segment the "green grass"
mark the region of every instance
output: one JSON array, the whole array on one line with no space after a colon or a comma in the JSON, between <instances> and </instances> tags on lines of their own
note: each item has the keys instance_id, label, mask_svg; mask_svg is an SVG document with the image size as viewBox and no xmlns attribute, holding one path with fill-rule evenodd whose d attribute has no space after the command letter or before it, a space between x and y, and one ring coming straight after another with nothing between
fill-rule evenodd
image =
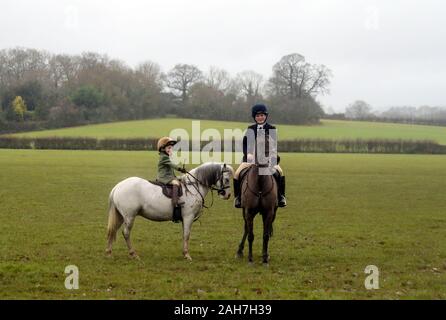
<instances>
[{"instance_id":1,"label":"green grass","mask_svg":"<svg viewBox=\"0 0 446 320\"><path fill-rule=\"evenodd\" d=\"M270 247L271 261L268 269L261 265L261 219L255 218L256 236L254 247L254 266L234 257L242 232L242 218L240 212L232 207L232 201L215 200L214 207L193 225L190 251L194 261L183 260L181 252L181 225L169 222L159 223L137 218L133 232L133 241L142 261L129 260L124 240L119 234L112 259L104 255L107 217L107 199L110 189L119 181L129 176L154 178L157 155L152 152L127 152L0 150L0 226L0 299L34 298L53 299L119 299L123 298L138 299L317 299L381 299L446 299L446 168L446 156L322 154L282 154L282 164L287 176L288 207L279 210ZM364 289L364 267L375 264L380 270L380 290L370 291ZM64 288L65 266L75 264L80 268L80 290L69 291Z\"/></svg>"},{"instance_id":2,"label":"green grass","mask_svg":"<svg viewBox=\"0 0 446 320\"><path fill-rule=\"evenodd\" d=\"M348 139L354 139L358 138L369 139L403 139L422 140L427 139L436 141L442 144L446 144L446 127L384 123L329 120L323 120L321 125L307 126L278 125L278 133L281 140L286 140L300 138ZM169 134L171 130L178 128L185 128L190 134L191 130L191 119L153 119L151 120L146 120L110 123L52 130L32 132L16 134L15 136L26 137L47 137L51 136L66 137L123 138L152 137L158 137ZM224 129L233 129L238 128L245 130L249 123L235 122L213 121L203 120L199 123L202 130L209 128L214 128L218 130L222 133Z\"/></svg>"}]
</instances>

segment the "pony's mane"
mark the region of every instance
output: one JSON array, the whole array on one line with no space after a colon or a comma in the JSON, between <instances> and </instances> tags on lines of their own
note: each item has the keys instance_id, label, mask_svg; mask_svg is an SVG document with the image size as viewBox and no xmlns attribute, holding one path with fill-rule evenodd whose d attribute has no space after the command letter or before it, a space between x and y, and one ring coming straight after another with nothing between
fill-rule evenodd
<instances>
[{"instance_id":1,"label":"pony's mane","mask_svg":"<svg viewBox=\"0 0 446 320\"><path fill-rule=\"evenodd\" d=\"M199 180L208 187L209 187L217 181L219 174L221 171L223 164L223 163L212 162L208 162L199 166L192 170L191 171L192 174ZM234 170L229 166L227 166L231 172Z\"/></svg>"}]
</instances>

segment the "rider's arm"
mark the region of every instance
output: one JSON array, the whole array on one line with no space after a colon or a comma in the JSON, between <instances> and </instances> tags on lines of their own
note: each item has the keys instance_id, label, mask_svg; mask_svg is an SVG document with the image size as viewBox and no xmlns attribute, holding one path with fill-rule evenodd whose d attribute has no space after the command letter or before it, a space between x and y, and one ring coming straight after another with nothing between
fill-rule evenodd
<instances>
[{"instance_id":1,"label":"rider's arm","mask_svg":"<svg viewBox=\"0 0 446 320\"><path fill-rule=\"evenodd\" d=\"M178 171L180 171L182 170L182 166L174 164L169 157L165 157L161 159L160 162L161 165L169 166L174 169Z\"/></svg>"}]
</instances>

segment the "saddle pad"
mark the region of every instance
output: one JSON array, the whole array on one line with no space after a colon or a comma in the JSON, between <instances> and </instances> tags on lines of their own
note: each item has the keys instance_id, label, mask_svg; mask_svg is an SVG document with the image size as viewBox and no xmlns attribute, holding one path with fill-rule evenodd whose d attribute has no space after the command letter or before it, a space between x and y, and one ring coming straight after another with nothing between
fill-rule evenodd
<instances>
[{"instance_id":1,"label":"saddle pad","mask_svg":"<svg viewBox=\"0 0 446 320\"><path fill-rule=\"evenodd\" d=\"M172 199L172 195L173 185L169 184L165 184L155 180L156 181L151 181L149 180L150 183L160 186L164 195L169 198ZM182 196L183 194L182 186L181 183L178 189L178 198Z\"/></svg>"}]
</instances>

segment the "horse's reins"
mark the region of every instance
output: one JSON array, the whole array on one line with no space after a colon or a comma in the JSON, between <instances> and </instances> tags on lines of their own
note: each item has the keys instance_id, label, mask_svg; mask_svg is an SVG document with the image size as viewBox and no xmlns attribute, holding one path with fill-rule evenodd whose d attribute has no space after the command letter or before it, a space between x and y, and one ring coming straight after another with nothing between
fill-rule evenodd
<instances>
[{"instance_id":1,"label":"horse's reins","mask_svg":"<svg viewBox=\"0 0 446 320\"><path fill-rule=\"evenodd\" d=\"M203 207L208 209L209 207L205 205L205 201L204 197L199 190L195 185L194 183L190 183L194 188L200 196L202 200L202 205ZM202 182L188 171L187 172L187 169L185 173L192 177L200 184L205 185ZM211 206L213 205L213 196L212 199ZM187 182L186 184L186 189L187 187Z\"/></svg>"},{"instance_id":2,"label":"horse's reins","mask_svg":"<svg viewBox=\"0 0 446 320\"><path fill-rule=\"evenodd\" d=\"M211 189L211 193L212 197L211 204L210 206L206 206L204 197L199 190L195 185L196 184L191 183L200 196L202 200L202 205L203 207L208 209L213 206L214 201L214 197L213 192L215 189L219 194L221 193L226 189L230 188L230 186L223 186L223 176L224 172L229 172L229 170L223 168L221 171L220 176L218 179L222 187L218 188L214 187L213 185L209 186L208 186L197 178L192 174L188 171L186 169L186 174L187 174L196 180L198 183Z\"/></svg>"},{"instance_id":3,"label":"horse's reins","mask_svg":"<svg viewBox=\"0 0 446 320\"><path fill-rule=\"evenodd\" d=\"M257 192L254 191L250 188L248 180L247 179L247 184L246 182L247 188L245 189L245 193L247 189L248 190L252 193L259 198L266 195L270 193L274 187L274 183L271 184L271 188L266 192L257 191ZM250 170L254 167L252 166L251 166L246 173L245 178L248 179L249 170ZM255 165L255 167L260 167L257 165ZM273 179L271 174L271 179Z\"/></svg>"}]
</instances>

